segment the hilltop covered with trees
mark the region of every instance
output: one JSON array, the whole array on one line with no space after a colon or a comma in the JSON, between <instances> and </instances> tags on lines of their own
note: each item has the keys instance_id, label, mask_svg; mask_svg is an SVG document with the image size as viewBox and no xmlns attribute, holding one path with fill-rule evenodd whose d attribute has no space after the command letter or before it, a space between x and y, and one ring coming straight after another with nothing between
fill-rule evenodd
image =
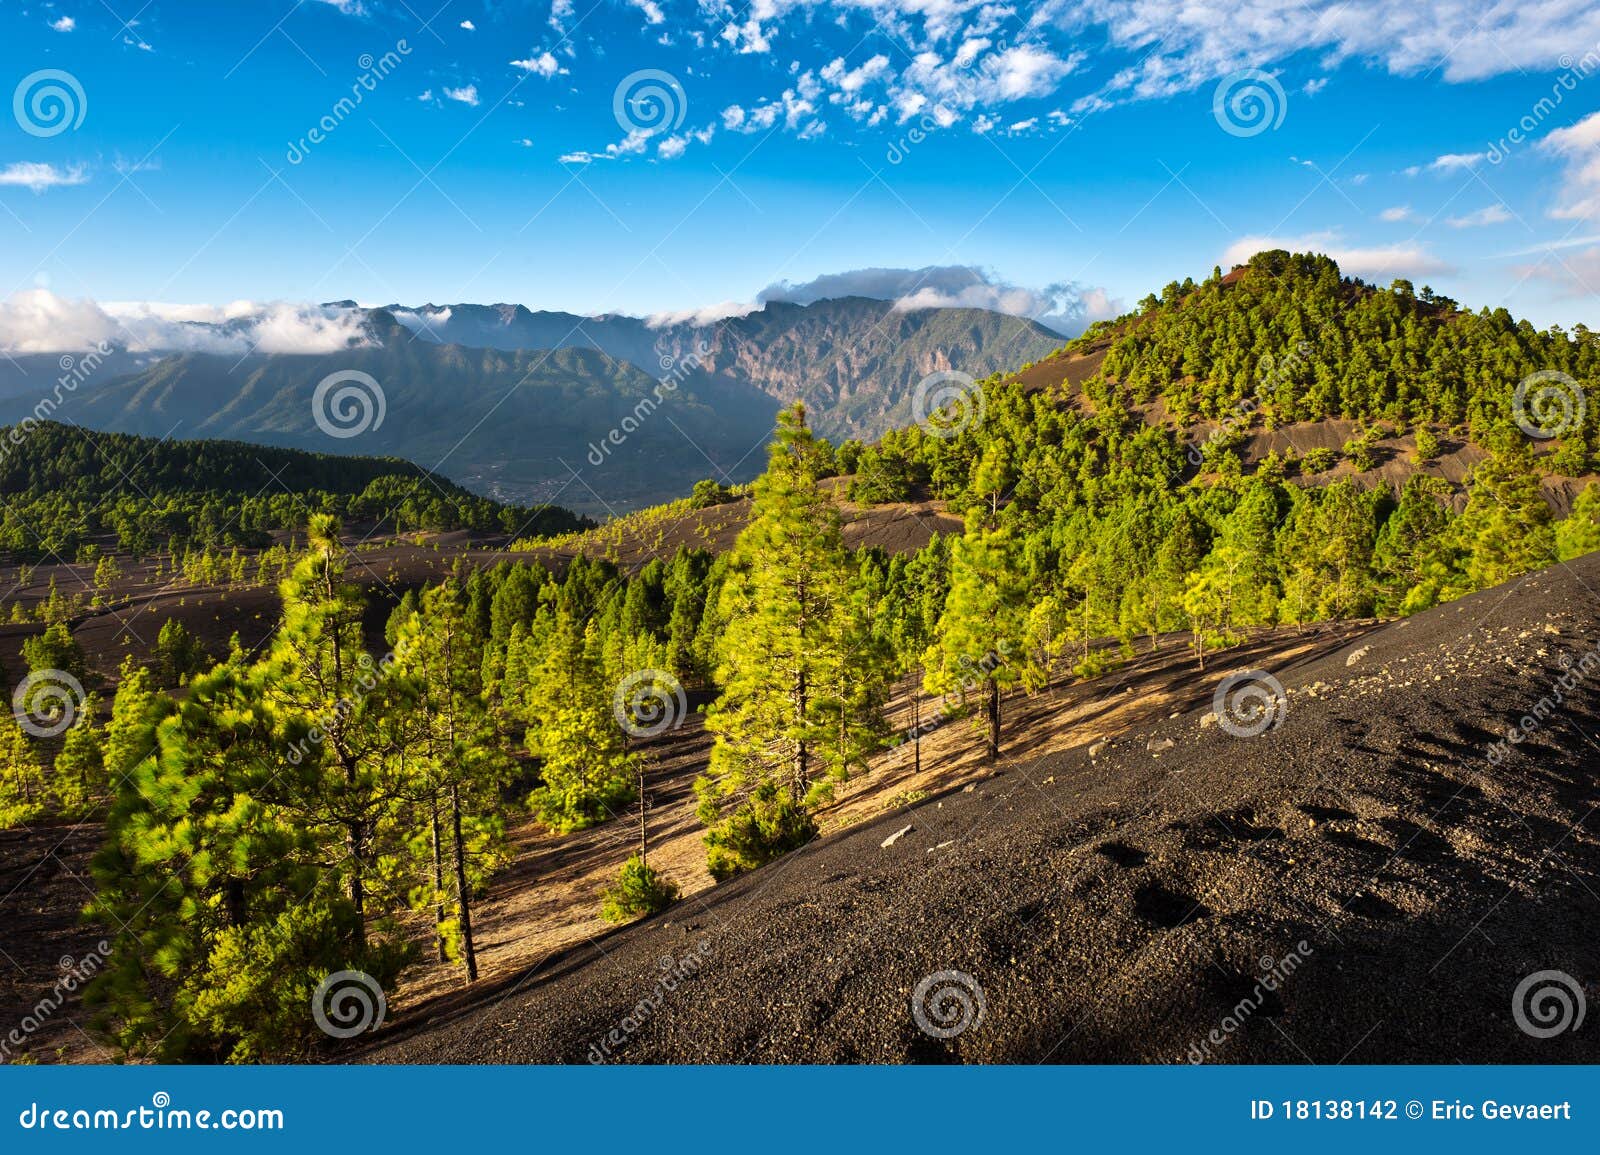
<instances>
[{"instance_id":1,"label":"hilltop covered with trees","mask_svg":"<svg viewBox=\"0 0 1600 1155\"><path fill-rule=\"evenodd\" d=\"M723 555L685 546L630 573L579 550L565 568L510 561L408 592L390 617L381 658L362 635L363 597L342 578L345 561L327 514L310 518L311 545L282 586L284 617L263 655L234 653L172 695L169 674L128 672L105 730L80 720L46 772L41 745L7 732L3 805L110 814L95 911L128 938L95 992L107 1024L134 1054L243 1060L299 1056L317 1042L303 1008L323 975L357 968L388 984L418 948L400 929L406 917L432 919L432 950L475 977L471 906L505 855L504 814L524 806L555 833L633 816L657 727L682 723L686 687L701 695L714 745L696 787L710 873L720 879L753 869L817 836L817 808L894 741L884 719L891 683L909 674L928 719L970 715L992 759L1006 752L1005 695L1104 672L1139 649L1181 648L1199 668L1254 629L1413 612L1600 547L1600 487L1591 484L1558 522L1539 489L1546 471L1582 477L1593 465L1596 409L1555 439L1532 440L1514 420L1513 390L1528 372L1559 368L1591 395L1598 367L1592 333L1542 332L1399 286L1381 291L1343 279L1327 259L1266 253L1243 272L1176 287L1084 341L1111 345L1082 399L995 378L970 398L969 420L937 421L838 450L813 435L800 406L783 414L738 541ZM1307 462L1284 457L1252 464L1209 435L1197 463L1190 418L1238 428L1334 416L1468 437L1488 453L1459 494L1423 467L1399 491L1322 478ZM965 516L965 527L909 554L846 548L828 478L842 471L861 502L921 490ZM605 898L608 917L627 918L664 908L678 887L650 866L644 839ZM39 660L72 661L65 630ZM1135 408L1159 398L1176 420L1153 421ZM174 671L186 660L176 637L168 655Z\"/></svg>"}]
</instances>

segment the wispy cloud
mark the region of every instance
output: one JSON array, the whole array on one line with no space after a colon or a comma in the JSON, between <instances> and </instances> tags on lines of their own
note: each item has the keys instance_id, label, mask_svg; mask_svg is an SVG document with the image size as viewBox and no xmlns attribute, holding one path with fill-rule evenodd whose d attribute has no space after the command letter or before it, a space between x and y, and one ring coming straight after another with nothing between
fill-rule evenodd
<instances>
[{"instance_id":1,"label":"wispy cloud","mask_svg":"<svg viewBox=\"0 0 1600 1155\"><path fill-rule=\"evenodd\" d=\"M82 185L88 182L88 172L82 164L61 168L51 163L29 162L15 162L0 170L0 186L24 187L38 194L52 188Z\"/></svg>"},{"instance_id":2,"label":"wispy cloud","mask_svg":"<svg viewBox=\"0 0 1600 1155\"><path fill-rule=\"evenodd\" d=\"M1222 259L1224 268L1245 263L1258 252L1275 249L1303 252L1320 252L1332 258L1344 273L1376 281L1387 278L1443 275L1455 272L1454 266L1431 253L1422 244L1415 242L1378 246L1351 245L1336 233L1326 232L1296 236L1273 236L1253 235L1240 238L1226 249Z\"/></svg>"},{"instance_id":3,"label":"wispy cloud","mask_svg":"<svg viewBox=\"0 0 1600 1155\"><path fill-rule=\"evenodd\" d=\"M1512 219L1512 215L1502 204L1493 204L1460 216L1448 218L1447 222L1451 227L1459 229L1481 227L1507 222Z\"/></svg>"},{"instance_id":4,"label":"wispy cloud","mask_svg":"<svg viewBox=\"0 0 1600 1155\"><path fill-rule=\"evenodd\" d=\"M476 84L469 84L463 87L455 88L445 87L442 94L449 100L465 104L472 108L481 104Z\"/></svg>"}]
</instances>

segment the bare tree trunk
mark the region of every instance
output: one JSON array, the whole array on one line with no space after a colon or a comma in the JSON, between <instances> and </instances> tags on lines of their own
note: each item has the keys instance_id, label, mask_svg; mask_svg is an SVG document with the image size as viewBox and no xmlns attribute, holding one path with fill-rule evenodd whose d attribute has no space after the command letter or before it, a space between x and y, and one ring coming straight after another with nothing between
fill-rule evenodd
<instances>
[{"instance_id":1,"label":"bare tree trunk","mask_svg":"<svg viewBox=\"0 0 1600 1155\"><path fill-rule=\"evenodd\" d=\"M433 883L436 897L436 917L435 932L438 960L442 963L447 960L446 944L442 929L446 917L445 898L441 844L441 830L438 797L436 792L431 800L431 832Z\"/></svg>"},{"instance_id":2,"label":"bare tree trunk","mask_svg":"<svg viewBox=\"0 0 1600 1155\"><path fill-rule=\"evenodd\" d=\"M912 692L914 726L913 724L914 746L914 773L920 774L921 767L920 746L922 734L920 723L920 691L913 685Z\"/></svg>"},{"instance_id":3,"label":"bare tree trunk","mask_svg":"<svg viewBox=\"0 0 1600 1155\"><path fill-rule=\"evenodd\" d=\"M987 747L988 759L992 762L998 760L1000 749L1001 725L1001 694L999 682L993 677L989 678L990 691L988 706L988 730Z\"/></svg>"},{"instance_id":4,"label":"bare tree trunk","mask_svg":"<svg viewBox=\"0 0 1600 1155\"><path fill-rule=\"evenodd\" d=\"M470 912L470 896L467 885L464 846L462 837L461 810L458 785L452 783L451 792L455 877L464 955L469 983L477 980L478 975Z\"/></svg>"}]
</instances>

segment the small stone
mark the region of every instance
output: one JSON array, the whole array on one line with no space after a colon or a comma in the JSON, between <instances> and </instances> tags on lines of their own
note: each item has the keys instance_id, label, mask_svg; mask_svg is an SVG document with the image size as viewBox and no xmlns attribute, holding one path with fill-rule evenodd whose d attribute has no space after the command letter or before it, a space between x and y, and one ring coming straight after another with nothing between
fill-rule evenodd
<instances>
[{"instance_id":1,"label":"small stone","mask_svg":"<svg viewBox=\"0 0 1600 1155\"><path fill-rule=\"evenodd\" d=\"M1370 646L1362 646L1349 654L1346 660L1346 666L1349 667L1354 665L1361 661L1370 651Z\"/></svg>"},{"instance_id":2,"label":"small stone","mask_svg":"<svg viewBox=\"0 0 1600 1155\"><path fill-rule=\"evenodd\" d=\"M1105 751L1109 744L1109 739L1100 739L1089 746L1088 753L1091 758L1095 758Z\"/></svg>"},{"instance_id":3,"label":"small stone","mask_svg":"<svg viewBox=\"0 0 1600 1155\"><path fill-rule=\"evenodd\" d=\"M1216 724L1219 720L1219 715L1214 711L1209 711L1202 716L1199 724L1201 729L1205 729Z\"/></svg>"},{"instance_id":4,"label":"small stone","mask_svg":"<svg viewBox=\"0 0 1600 1155\"><path fill-rule=\"evenodd\" d=\"M880 844L880 848L887 849L893 845L904 836L914 830L914 825L907 825L894 833L887 838Z\"/></svg>"},{"instance_id":5,"label":"small stone","mask_svg":"<svg viewBox=\"0 0 1600 1155\"><path fill-rule=\"evenodd\" d=\"M1170 749L1174 746L1174 741L1170 738L1151 738L1147 743L1147 751L1155 753Z\"/></svg>"}]
</instances>

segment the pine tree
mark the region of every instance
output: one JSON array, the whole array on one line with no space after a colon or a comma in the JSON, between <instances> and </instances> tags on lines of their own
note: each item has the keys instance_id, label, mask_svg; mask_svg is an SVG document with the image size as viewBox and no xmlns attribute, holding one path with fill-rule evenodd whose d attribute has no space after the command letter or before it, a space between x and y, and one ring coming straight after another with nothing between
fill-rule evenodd
<instances>
[{"instance_id":1,"label":"pine tree","mask_svg":"<svg viewBox=\"0 0 1600 1155\"><path fill-rule=\"evenodd\" d=\"M551 828L564 832L586 828L613 816L632 800L634 792L633 756L627 752L624 734L613 712L613 687L605 682L597 665L587 653L585 634L572 614L565 607L558 612L553 632L545 645L542 664L529 674L527 743L530 752L540 759L542 785L530 797L530 805Z\"/></svg>"},{"instance_id":2,"label":"pine tree","mask_svg":"<svg viewBox=\"0 0 1600 1155\"><path fill-rule=\"evenodd\" d=\"M65 733L61 748L55 757L52 791L62 812L73 815L87 813L106 796L107 788L102 732L94 724L96 701L91 697L83 703L76 721Z\"/></svg>"},{"instance_id":3,"label":"pine tree","mask_svg":"<svg viewBox=\"0 0 1600 1155\"><path fill-rule=\"evenodd\" d=\"M986 529L977 514L971 514L964 535L951 548L949 593L936 639L925 655L925 691L934 694L960 691L964 697L975 690L982 690L987 756L990 761L998 760L1002 742L1002 688L1019 683L1030 673L1023 640L1028 629L1029 587L1019 567L1012 531L1008 528Z\"/></svg>"},{"instance_id":4,"label":"pine tree","mask_svg":"<svg viewBox=\"0 0 1600 1155\"><path fill-rule=\"evenodd\" d=\"M44 812L48 789L42 762L29 737L15 718L8 715L0 719L0 826L10 827L31 821Z\"/></svg>"},{"instance_id":5,"label":"pine tree","mask_svg":"<svg viewBox=\"0 0 1600 1155\"><path fill-rule=\"evenodd\" d=\"M432 890L437 922L441 923L446 894L442 871L444 847L448 845L455 926L469 983L477 980L478 970L471 915L473 884L478 873L473 859L491 852L503 839L503 826L495 813L506 764L493 745L490 725L482 700L480 640L468 621L466 604L456 583L448 582L425 591L417 612L401 628L396 643L396 676L408 680L409 706L418 716L409 771L412 797L427 818Z\"/></svg>"},{"instance_id":6,"label":"pine tree","mask_svg":"<svg viewBox=\"0 0 1600 1155\"><path fill-rule=\"evenodd\" d=\"M713 873L724 875L757 866L809 839L813 827L808 812L827 798L832 783L845 777L881 739L881 710L890 677L890 666L872 634L866 606L851 587L856 569L845 549L838 509L818 485L825 464L800 406L781 412L766 471L757 484L751 519L731 549L714 616L718 627L716 680L723 692L706 719L715 741L707 773L697 784Z\"/></svg>"}]
</instances>

